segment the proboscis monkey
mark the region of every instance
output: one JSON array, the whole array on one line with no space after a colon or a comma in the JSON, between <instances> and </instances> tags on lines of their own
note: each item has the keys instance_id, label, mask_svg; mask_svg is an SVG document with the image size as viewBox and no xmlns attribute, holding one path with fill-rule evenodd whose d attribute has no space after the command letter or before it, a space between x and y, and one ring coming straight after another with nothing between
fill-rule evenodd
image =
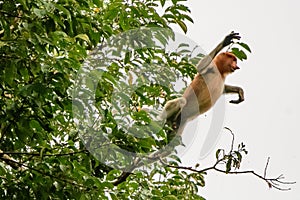
<instances>
[{"instance_id":1,"label":"proboscis monkey","mask_svg":"<svg viewBox=\"0 0 300 200\"><path fill-rule=\"evenodd\" d=\"M225 77L239 68L237 65L237 58L232 53L226 52L218 54L223 48L233 43L233 40L239 40L240 38L239 34L232 32L213 50L201 60L197 65L197 74L189 86L185 91L182 97L171 100L166 103L159 117L162 120L166 120L166 122L171 124L175 130L181 126L180 130L178 130L178 134L182 134L183 128L186 122L209 110L216 102L223 93L237 93L239 97L237 100L231 100L230 103L238 104L244 100L244 93L241 87L225 85Z\"/></svg>"}]
</instances>

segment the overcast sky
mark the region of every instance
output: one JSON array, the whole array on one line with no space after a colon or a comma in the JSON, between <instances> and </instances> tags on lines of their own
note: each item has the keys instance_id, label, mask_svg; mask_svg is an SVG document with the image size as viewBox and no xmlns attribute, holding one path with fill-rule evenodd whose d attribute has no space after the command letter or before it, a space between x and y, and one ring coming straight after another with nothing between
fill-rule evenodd
<instances>
[{"instance_id":1,"label":"overcast sky","mask_svg":"<svg viewBox=\"0 0 300 200\"><path fill-rule=\"evenodd\" d=\"M237 143L244 142L249 152L243 161L241 169L246 170L252 169L259 173L263 174L267 158L271 157L268 172L269 177L275 177L283 173L288 181L297 181L298 183L292 186L292 190L288 192L282 192L268 188L265 182L251 175L225 175L214 172L210 172L206 178L206 186L201 190L201 194L209 200L229 199L234 200L266 199L279 200L295 200L300 199L300 162L299 149L300 133L299 129L300 121L300 76L299 52L300 38L300 0L253 0L249 1L231 0L190 0L188 4L191 9L194 24L189 24L188 37L198 43L207 53L231 31L239 32L242 37L242 41L250 45L253 52L246 61L238 63L242 69L227 78L226 83L242 86L245 91L245 102L238 105L226 104L226 110L224 126L229 127L235 134ZM184 158L186 165L199 161L204 167L213 163L214 153L204 159L199 159L201 141L197 137L189 151L184 153ZM197 121L200 125L199 135L204 135L212 119L211 112L205 116L201 116ZM216 148L229 147L231 138L229 134L221 134Z\"/></svg>"}]
</instances>

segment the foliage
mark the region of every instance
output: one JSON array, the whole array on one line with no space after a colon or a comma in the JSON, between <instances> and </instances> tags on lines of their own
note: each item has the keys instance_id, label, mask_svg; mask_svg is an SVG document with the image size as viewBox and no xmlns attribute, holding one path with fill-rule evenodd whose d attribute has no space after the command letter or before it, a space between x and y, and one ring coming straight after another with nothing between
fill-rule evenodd
<instances>
[{"instance_id":1,"label":"foliage","mask_svg":"<svg viewBox=\"0 0 300 200\"><path fill-rule=\"evenodd\" d=\"M72 93L76 87L77 76L81 66L95 48L104 49L110 37L138 28L164 28L170 30L171 34L155 38L163 43L174 36L171 30L171 24L178 25L185 33L187 30L186 21L193 22L189 15L190 11L184 4L185 0L113 0L109 1L99 0L6 0L0 2L0 83L0 172L1 182L0 197L4 199L154 199L204 199L198 195L199 187L205 186L204 177L205 173L189 173L167 165L179 166L181 160L175 156L170 159L155 163L150 169L127 173L103 164L87 151L87 143L81 142L82 136L75 125L73 109L76 102L72 101ZM119 126L117 117L110 108L113 103L113 91L124 91L128 85L133 84L131 79L124 81L123 77L142 77L149 80L128 96L122 97L128 100L130 109L125 113L129 119L140 125L152 123L151 116L140 109L145 105L159 108L168 100L176 97L180 93L171 85L163 86L155 83L154 79L164 80L166 76L171 82L180 79L188 81L196 72L193 66L201 57L202 53L192 59L189 55L194 52L187 50L186 44L181 44L175 52L168 52L164 49L149 48L127 51L123 58L113 60L101 73L101 79L97 81L95 97L96 108L104 116L91 131L101 131L106 133L103 144L112 144L135 153L152 153L171 142L170 129L166 127L158 132L158 135L147 134L147 137L137 137L133 134L128 134ZM231 166L237 167L242 156L237 152L225 158L232 164L227 164L227 171L231 171ZM149 75L142 70L135 74L133 70L145 65L154 67ZM158 72L154 66L165 66L166 70L162 73ZM111 153L112 159L120 155ZM118 157L126 164L126 158ZM241 44L247 51L248 45ZM170 71L175 77L168 77ZM84 83L87 88L94 86ZM147 36L139 33L138 37ZM143 134L145 130L139 132Z\"/></svg>"},{"instance_id":2,"label":"foliage","mask_svg":"<svg viewBox=\"0 0 300 200\"><path fill-rule=\"evenodd\" d=\"M0 165L1 187L0 198L23 199L37 198L42 199L107 199L109 196L114 199L124 197L139 198L139 191L144 193L145 197L156 196L172 199L173 196L184 192L184 188L175 188L176 179L171 179L163 183L156 183L151 179L155 175L161 173L168 173L174 177L174 172L151 172L152 176L142 173L135 174L125 183L114 186L112 182L120 176L120 172L104 165L95 159L85 148L80 139L73 120L72 111L72 89L77 73L89 51L105 41L111 36L139 27L149 27L170 28L170 24L177 24L186 32L185 20L192 21L189 15L189 9L183 5L183 1L141 1L135 0L131 1L73 0L61 0L57 1L45 0L13 0L9 1L0 1L0 50L1 54L0 91L1 95L0 102L1 107L0 114L1 133L0 137L1 161ZM108 72L101 82L96 98L98 102L106 101L113 85L108 81L110 76L118 74L119 70L132 64L133 60L146 61L154 56L157 62L162 62L160 55L164 57L166 65L176 68L185 75L192 74L184 67L190 65L186 59L176 64L170 54L153 50L148 51L132 52L131 59L127 57L119 63L115 63L108 67ZM145 140L141 146L138 142L133 142L134 138L121 133L115 128L116 133L109 139L123 148L132 149L136 151L148 151L154 140ZM132 98L140 104L150 104L154 102L154 98L148 100L137 94ZM157 96L156 89L146 85L142 90L150 95ZM171 97L173 90L166 87L167 99ZM143 118L143 113L134 113L133 118L138 119ZM107 122L111 123L113 119L107 114ZM186 177L183 181L188 181L188 175L181 175ZM191 196L198 196L191 192ZM173 185L168 184L173 181Z\"/></svg>"}]
</instances>

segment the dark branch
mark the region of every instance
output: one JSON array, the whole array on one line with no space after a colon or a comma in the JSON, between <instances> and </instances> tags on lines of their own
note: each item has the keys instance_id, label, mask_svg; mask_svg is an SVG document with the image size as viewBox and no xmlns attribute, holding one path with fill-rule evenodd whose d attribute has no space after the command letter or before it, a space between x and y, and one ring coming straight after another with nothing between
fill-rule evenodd
<instances>
[{"instance_id":1,"label":"dark branch","mask_svg":"<svg viewBox=\"0 0 300 200\"><path fill-rule=\"evenodd\" d=\"M264 172L264 177L266 177L268 165L270 160L270 157L268 157L267 161Z\"/></svg>"},{"instance_id":2,"label":"dark branch","mask_svg":"<svg viewBox=\"0 0 300 200\"><path fill-rule=\"evenodd\" d=\"M20 155L35 156L39 156L46 157L46 156L50 157L54 156L55 157L65 156L69 156L82 153L88 153L88 151L86 150L80 150L82 151L72 152L67 153L55 154L42 154L42 155L39 153L23 152L0 152L0 156L5 154L8 155Z\"/></svg>"},{"instance_id":3,"label":"dark branch","mask_svg":"<svg viewBox=\"0 0 300 200\"><path fill-rule=\"evenodd\" d=\"M118 176L118 179L112 184L116 186L123 182L127 181L126 180L129 176L129 175L133 174L130 172L123 172L119 178Z\"/></svg>"},{"instance_id":4,"label":"dark branch","mask_svg":"<svg viewBox=\"0 0 300 200\"><path fill-rule=\"evenodd\" d=\"M223 128L227 130L231 133L232 137L232 141L231 145L230 154L232 153L234 147L235 137L235 136L233 132L230 128L226 127Z\"/></svg>"},{"instance_id":5,"label":"dark branch","mask_svg":"<svg viewBox=\"0 0 300 200\"><path fill-rule=\"evenodd\" d=\"M235 153L234 148L234 138L235 140L234 133L229 128L225 127L225 129L229 130L232 136L232 141L229 153L226 156L225 152L220 160L218 157L216 162L213 166L199 170L195 169L191 167L179 166L175 166L164 163L160 161L168 167L173 168L184 170L188 170L197 173L205 173L212 170L223 173L228 174L251 174L266 182L267 183L269 188L273 188L277 189L281 191L287 191L292 189L290 188L285 188L281 185L289 185L297 183L295 182L291 182L283 181L281 180L285 178L281 175L275 178L267 178L267 169L269 164L270 158L267 159L267 162L264 170L264 174L263 176L259 174L252 170L248 171L231 171L231 165L229 169L223 170L218 168L219 164L227 163L230 161L229 158L233 159L232 158ZM242 143L242 148L239 147L239 151L244 152L247 154L247 152L244 148L243 144Z\"/></svg>"},{"instance_id":6,"label":"dark branch","mask_svg":"<svg viewBox=\"0 0 300 200\"><path fill-rule=\"evenodd\" d=\"M185 170L187 170L198 173L204 173L209 171L212 170L226 174L237 174L235 175L242 174L251 174L263 180L267 183L270 188L274 188L279 190L282 191L287 191L292 189L290 188L284 188L280 187L280 183L282 185L288 185L297 183L295 182L290 182L282 181L280 180L284 178L283 175L281 175L276 178L267 178L263 176L260 175L254 171L253 170L249 171L233 171L227 172L226 170L222 170L216 167L216 165L200 170L195 169L191 167L177 166L167 165L168 167L173 168Z\"/></svg>"}]
</instances>

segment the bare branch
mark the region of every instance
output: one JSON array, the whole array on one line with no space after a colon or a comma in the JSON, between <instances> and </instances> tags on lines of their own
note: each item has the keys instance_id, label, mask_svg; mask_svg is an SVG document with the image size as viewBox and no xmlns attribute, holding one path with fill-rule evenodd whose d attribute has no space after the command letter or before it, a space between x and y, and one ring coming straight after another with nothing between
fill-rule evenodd
<instances>
[{"instance_id":1,"label":"bare branch","mask_svg":"<svg viewBox=\"0 0 300 200\"><path fill-rule=\"evenodd\" d=\"M265 181L268 185L268 187L277 189L281 191L287 191L292 189L290 188L285 188L280 185L289 185L294 184L297 182L292 182L282 181L280 180L285 178L281 175L276 178L267 178L264 176L259 175L259 174L252 170L250 171L233 171L227 172L226 170L218 169L216 165L200 170L195 169L191 167L166 165L171 168L186 170L187 170L198 173L204 173L213 170L221 173L228 174L237 174L235 175L242 174L251 174L259 178L260 179Z\"/></svg>"},{"instance_id":2,"label":"bare branch","mask_svg":"<svg viewBox=\"0 0 300 200\"><path fill-rule=\"evenodd\" d=\"M232 152L234 148L235 136L233 132L230 128L226 127L223 128L227 130L231 133L232 137L232 139L230 153L231 155L231 151Z\"/></svg>"},{"instance_id":3,"label":"bare branch","mask_svg":"<svg viewBox=\"0 0 300 200\"><path fill-rule=\"evenodd\" d=\"M267 183L269 188L273 188L277 189L281 191L288 191L292 189L290 187L286 188L280 185L289 185L294 184L297 182L293 182L281 181L279 180L284 178L281 174L279 177L275 178L267 178L260 175L254 171L232 171L234 172L229 172L226 174L251 174L263 180ZM222 173L226 173L226 171L215 168L214 170Z\"/></svg>"},{"instance_id":4,"label":"bare branch","mask_svg":"<svg viewBox=\"0 0 300 200\"><path fill-rule=\"evenodd\" d=\"M270 160L270 157L268 157L267 161L264 172L264 177L266 177L268 165Z\"/></svg>"},{"instance_id":5,"label":"bare branch","mask_svg":"<svg viewBox=\"0 0 300 200\"><path fill-rule=\"evenodd\" d=\"M228 167L226 164L226 170L221 169L218 167L221 163L222 164L234 163L235 156L237 155L237 152L243 152L247 155L247 152L244 147L243 143L240 145L238 151L234 151L234 144L235 138L234 134L232 130L226 127L224 128L230 132L232 136L232 140L230 150L228 154L226 154L224 149L222 149L224 153L222 158L218 158L213 166L198 170L191 167L181 166L175 166L164 163L167 167L179 169L184 170L186 170L197 173L205 173L212 170L222 173L227 174L249 174L253 175L266 182L267 183L269 188L274 188L281 191L287 191L292 189L288 187L287 188L284 186L289 185L297 183L295 182L281 181L285 178L281 175L275 178L267 178L267 169L269 165L270 157L267 160L263 175L261 175L252 170L244 171L231 171L232 164ZM241 154L238 155L240 156L238 160L238 162L241 158Z\"/></svg>"},{"instance_id":6,"label":"bare branch","mask_svg":"<svg viewBox=\"0 0 300 200\"><path fill-rule=\"evenodd\" d=\"M154 162L158 160L163 164L168 167L177 169L181 170L185 170L193 172L202 174L212 170L215 171L226 174L249 174L253 175L266 182L269 188L274 188L281 191L287 191L292 189L289 187L284 187L287 185L295 184L296 182L281 181L285 178L281 175L275 178L267 178L267 169L269 165L270 158L268 158L264 171L264 175L257 174L254 170L242 171L231 171L225 170L218 168L218 166L225 163L225 165L230 157L231 160L234 154L235 156L237 151L234 150L234 146L235 136L232 130L226 127L224 128L231 133L232 137L232 141L229 153L227 155L223 149L222 149L224 153L222 158L218 158L213 166L198 170L198 169L192 167L186 166L171 165L161 159L173 153L169 150L170 151L157 152L147 158L149 164ZM143 164L142 159L138 159L134 162L130 171L124 172L122 174L119 178L113 185L117 185L122 182L126 181L126 179L132 172L136 168ZM247 154L247 152L244 148L243 142L238 150L238 151L243 152Z\"/></svg>"}]
</instances>

